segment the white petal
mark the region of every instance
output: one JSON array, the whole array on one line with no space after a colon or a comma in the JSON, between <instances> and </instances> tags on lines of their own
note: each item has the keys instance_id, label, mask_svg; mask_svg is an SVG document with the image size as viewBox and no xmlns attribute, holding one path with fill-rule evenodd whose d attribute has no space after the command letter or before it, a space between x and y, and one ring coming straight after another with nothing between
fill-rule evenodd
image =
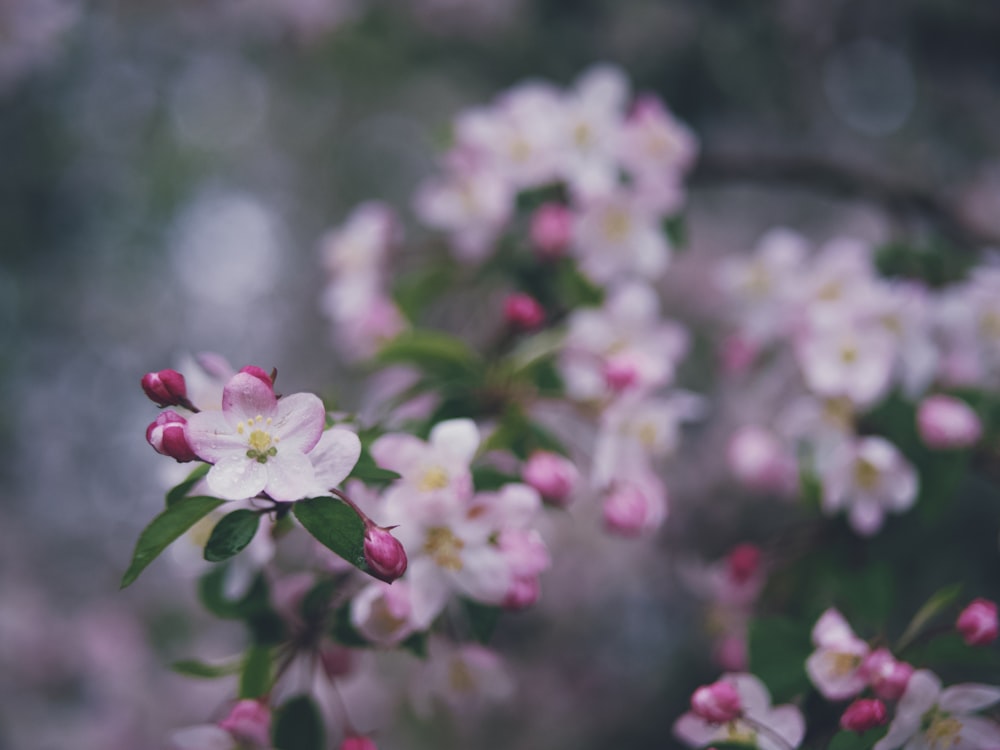
<instances>
[{"instance_id":1,"label":"white petal","mask_svg":"<svg viewBox=\"0 0 1000 750\"><path fill-rule=\"evenodd\" d=\"M273 389L258 378L247 373L236 373L224 387L222 406L223 411L230 420L243 421L254 418L259 415L265 417L273 416L277 406L277 401Z\"/></svg>"},{"instance_id":2,"label":"white petal","mask_svg":"<svg viewBox=\"0 0 1000 750\"><path fill-rule=\"evenodd\" d=\"M215 464L206 477L206 481L213 494L224 499L237 500L255 497L266 485L269 476L265 465L244 455L229 454Z\"/></svg>"},{"instance_id":3,"label":"white petal","mask_svg":"<svg viewBox=\"0 0 1000 750\"><path fill-rule=\"evenodd\" d=\"M469 419L454 419L437 424L430 432L429 441L436 451L444 454L465 465L470 464L480 444L480 434L475 422Z\"/></svg>"},{"instance_id":4,"label":"white petal","mask_svg":"<svg viewBox=\"0 0 1000 750\"><path fill-rule=\"evenodd\" d=\"M305 498L317 490L317 485L314 467L306 455L279 448L278 454L268 459L266 466L266 492L276 501L289 502Z\"/></svg>"},{"instance_id":5,"label":"white petal","mask_svg":"<svg viewBox=\"0 0 1000 750\"><path fill-rule=\"evenodd\" d=\"M673 727L673 734L682 741L693 747L702 747L721 736L722 732L721 727L709 724L692 713L686 713L677 720Z\"/></svg>"},{"instance_id":6,"label":"white petal","mask_svg":"<svg viewBox=\"0 0 1000 750\"><path fill-rule=\"evenodd\" d=\"M299 393L284 397L278 403L272 429L274 435L280 442L283 449L306 453L314 448L322 435L325 424L326 413L322 402L315 394Z\"/></svg>"},{"instance_id":7,"label":"white petal","mask_svg":"<svg viewBox=\"0 0 1000 750\"><path fill-rule=\"evenodd\" d=\"M945 711L960 714L968 714L988 707L1000 701L1000 688L982 684L967 683L952 686L942 691L938 704Z\"/></svg>"},{"instance_id":8,"label":"white petal","mask_svg":"<svg viewBox=\"0 0 1000 750\"><path fill-rule=\"evenodd\" d=\"M336 427L325 432L313 450L308 454L315 468L317 481L325 489L336 487L348 476L360 457L361 443L357 435L349 430Z\"/></svg>"},{"instance_id":9,"label":"white petal","mask_svg":"<svg viewBox=\"0 0 1000 750\"><path fill-rule=\"evenodd\" d=\"M227 731L215 725L200 725L179 730L173 733L170 741L172 750L235 750L236 743L231 734Z\"/></svg>"},{"instance_id":10,"label":"white petal","mask_svg":"<svg viewBox=\"0 0 1000 750\"><path fill-rule=\"evenodd\" d=\"M245 456L247 445L246 437L238 434L228 418L221 411L203 411L190 416L184 432L190 446L197 456L210 463L216 463L228 456L236 455Z\"/></svg>"}]
</instances>

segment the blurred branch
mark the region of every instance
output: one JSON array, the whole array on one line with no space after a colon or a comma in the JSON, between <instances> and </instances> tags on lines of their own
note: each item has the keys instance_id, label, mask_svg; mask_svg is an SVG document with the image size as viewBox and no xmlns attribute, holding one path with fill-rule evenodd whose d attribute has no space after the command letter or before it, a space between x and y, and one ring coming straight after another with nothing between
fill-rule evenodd
<instances>
[{"instance_id":1,"label":"blurred branch","mask_svg":"<svg viewBox=\"0 0 1000 750\"><path fill-rule=\"evenodd\" d=\"M842 198L864 199L880 205L891 215L900 220L916 220L933 225L943 235L957 244L960 249L968 251L991 245L1000 246L1000 234L993 228L979 225L969 220L958 208L957 203L931 187L869 165L853 164L843 159L813 154L769 152L738 152L707 149L702 155L691 178L691 186L714 186L725 183L748 182L785 187L800 187Z\"/></svg>"}]
</instances>

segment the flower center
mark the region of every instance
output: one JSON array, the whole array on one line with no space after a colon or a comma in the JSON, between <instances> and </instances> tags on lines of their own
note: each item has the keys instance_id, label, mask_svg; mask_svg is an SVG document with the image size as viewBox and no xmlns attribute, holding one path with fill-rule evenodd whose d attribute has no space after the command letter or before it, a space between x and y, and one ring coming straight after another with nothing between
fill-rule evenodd
<instances>
[{"instance_id":1,"label":"flower center","mask_svg":"<svg viewBox=\"0 0 1000 750\"><path fill-rule=\"evenodd\" d=\"M746 745L756 746L756 732L743 723L736 721L732 721L727 724L725 740L748 744Z\"/></svg>"},{"instance_id":2,"label":"flower center","mask_svg":"<svg viewBox=\"0 0 1000 750\"><path fill-rule=\"evenodd\" d=\"M448 527L433 527L428 530L423 550L433 559L436 564L448 570L459 571L464 567L460 554L465 545Z\"/></svg>"},{"instance_id":3,"label":"flower center","mask_svg":"<svg viewBox=\"0 0 1000 750\"><path fill-rule=\"evenodd\" d=\"M860 665L861 661L860 657L855 654L840 652L830 654L829 658L831 670L836 676L841 677L848 675Z\"/></svg>"},{"instance_id":4,"label":"flower center","mask_svg":"<svg viewBox=\"0 0 1000 750\"><path fill-rule=\"evenodd\" d=\"M449 668L449 682L452 689L458 693L470 693L474 692L476 685L475 679L466 663L460 659L453 659Z\"/></svg>"},{"instance_id":5,"label":"flower center","mask_svg":"<svg viewBox=\"0 0 1000 750\"><path fill-rule=\"evenodd\" d=\"M939 714L935 716L924 734L931 748L944 748L957 744L961 737L962 724L957 718Z\"/></svg>"},{"instance_id":6,"label":"flower center","mask_svg":"<svg viewBox=\"0 0 1000 750\"><path fill-rule=\"evenodd\" d=\"M270 434L269 430L273 419L269 417L265 420L261 414L244 422L237 423L237 433L247 436L248 449L246 453L247 457L260 463L266 463L269 457L277 455L277 444L280 440Z\"/></svg>"},{"instance_id":7,"label":"flower center","mask_svg":"<svg viewBox=\"0 0 1000 750\"><path fill-rule=\"evenodd\" d=\"M417 486L420 491L424 492L428 492L447 488L449 483L449 476L447 472L443 467L434 465L428 468L422 473Z\"/></svg>"},{"instance_id":8,"label":"flower center","mask_svg":"<svg viewBox=\"0 0 1000 750\"><path fill-rule=\"evenodd\" d=\"M863 490L872 490L879 484L880 478L880 470L870 462L863 458L859 458L856 462L854 471L856 484Z\"/></svg>"},{"instance_id":9,"label":"flower center","mask_svg":"<svg viewBox=\"0 0 1000 750\"><path fill-rule=\"evenodd\" d=\"M630 219L628 214L624 211L620 209L612 209L605 215L604 224L604 232L607 240L613 243L621 242L628 238L630 227Z\"/></svg>"}]
</instances>

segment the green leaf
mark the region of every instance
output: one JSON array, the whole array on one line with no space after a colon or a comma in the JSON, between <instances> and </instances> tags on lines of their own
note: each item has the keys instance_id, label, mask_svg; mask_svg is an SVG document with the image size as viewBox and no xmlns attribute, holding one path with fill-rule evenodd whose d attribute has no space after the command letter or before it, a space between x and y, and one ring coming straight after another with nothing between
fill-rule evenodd
<instances>
[{"instance_id":1,"label":"green leaf","mask_svg":"<svg viewBox=\"0 0 1000 750\"><path fill-rule=\"evenodd\" d=\"M367 568L364 557L364 524L355 511L341 501L332 497L318 497L296 502L293 506L293 513L306 529L311 534L325 546L353 565L366 572Z\"/></svg>"},{"instance_id":2,"label":"green leaf","mask_svg":"<svg viewBox=\"0 0 1000 750\"><path fill-rule=\"evenodd\" d=\"M518 477L513 476L499 470L491 466L480 466L472 469L473 484L477 491L492 491L500 488L507 484L521 481Z\"/></svg>"},{"instance_id":3,"label":"green leaf","mask_svg":"<svg viewBox=\"0 0 1000 750\"><path fill-rule=\"evenodd\" d=\"M195 678L210 679L219 678L239 673L241 669L241 662L237 660L232 660L215 664L192 659L175 661L171 666L172 670L182 675Z\"/></svg>"},{"instance_id":4,"label":"green leaf","mask_svg":"<svg viewBox=\"0 0 1000 750\"><path fill-rule=\"evenodd\" d=\"M455 275L455 265L448 263L437 263L428 268L420 271L407 273L398 277L393 290L393 297L403 314L412 322L416 322L421 312L429 303L437 298L450 287Z\"/></svg>"},{"instance_id":5,"label":"green leaf","mask_svg":"<svg viewBox=\"0 0 1000 750\"><path fill-rule=\"evenodd\" d=\"M957 632L948 632L936 637L924 644L914 644L907 650L906 661L919 668L925 667L934 670L949 667L961 667L964 675L970 677L969 668L981 669L985 672L984 679L995 679L996 672L1000 667L1000 654L994 649L968 646Z\"/></svg>"},{"instance_id":6,"label":"green leaf","mask_svg":"<svg viewBox=\"0 0 1000 750\"><path fill-rule=\"evenodd\" d=\"M774 703L784 703L810 688L810 682L805 671L805 661L813 650L810 638L810 629L786 618L771 617L751 620L749 632L749 651L750 671L757 675L770 690Z\"/></svg>"},{"instance_id":7,"label":"green leaf","mask_svg":"<svg viewBox=\"0 0 1000 750\"><path fill-rule=\"evenodd\" d=\"M122 579L120 587L124 588L134 582L141 573L167 546L178 538L202 518L223 503L223 499L201 496L195 496L178 500L155 518L141 533L134 551L131 563Z\"/></svg>"},{"instance_id":8,"label":"green leaf","mask_svg":"<svg viewBox=\"0 0 1000 750\"><path fill-rule=\"evenodd\" d=\"M166 495L166 507L170 507L182 498L186 497L188 493L201 479L205 477L212 466L206 463L202 463L197 466L188 476L187 478L169 491Z\"/></svg>"},{"instance_id":9,"label":"green leaf","mask_svg":"<svg viewBox=\"0 0 1000 750\"><path fill-rule=\"evenodd\" d=\"M400 643L400 647L409 651L421 659L426 659L428 655L428 632L418 632L411 635Z\"/></svg>"},{"instance_id":10,"label":"green leaf","mask_svg":"<svg viewBox=\"0 0 1000 750\"><path fill-rule=\"evenodd\" d=\"M494 633L503 610L499 607L483 604L466 599L464 605L473 637L482 644L488 644Z\"/></svg>"},{"instance_id":11,"label":"green leaf","mask_svg":"<svg viewBox=\"0 0 1000 750\"><path fill-rule=\"evenodd\" d=\"M330 630L331 637L340 644L348 647L357 648L371 647L371 643L355 629L350 617L350 602L342 606L334 613L332 626Z\"/></svg>"},{"instance_id":12,"label":"green leaf","mask_svg":"<svg viewBox=\"0 0 1000 750\"><path fill-rule=\"evenodd\" d=\"M291 698L279 708L273 730L273 742L276 750L323 750L325 741L323 724L318 709L312 699L305 694Z\"/></svg>"},{"instance_id":13,"label":"green leaf","mask_svg":"<svg viewBox=\"0 0 1000 750\"><path fill-rule=\"evenodd\" d=\"M271 653L269 648L258 646L253 646L248 650L243 665L239 687L239 695L240 699L251 698L257 698L267 693L271 686Z\"/></svg>"},{"instance_id":14,"label":"green leaf","mask_svg":"<svg viewBox=\"0 0 1000 750\"><path fill-rule=\"evenodd\" d=\"M683 215L678 214L664 220L662 224L662 229L674 251L679 251L684 250L687 246L687 225Z\"/></svg>"},{"instance_id":15,"label":"green leaf","mask_svg":"<svg viewBox=\"0 0 1000 750\"><path fill-rule=\"evenodd\" d=\"M833 737L826 750L869 750L881 739L888 733L888 727L879 727L860 734L849 731L840 731Z\"/></svg>"},{"instance_id":16,"label":"green leaf","mask_svg":"<svg viewBox=\"0 0 1000 750\"><path fill-rule=\"evenodd\" d=\"M260 521L260 515L255 511L247 509L239 509L224 516L214 527L204 549L204 559L210 562L221 562L235 555L247 546L253 539L258 529Z\"/></svg>"},{"instance_id":17,"label":"green leaf","mask_svg":"<svg viewBox=\"0 0 1000 750\"><path fill-rule=\"evenodd\" d=\"M354 479L358 479L367 484L383 485L388 484L402 476L396 472L378 466L366 448L361 454L358 461L349 476Z\"/></svg>"},{"instance_id":18,"label":"green leaf","mask_svg":"<svg viewBox=\"0 0 1000 750\"><path fill-rule=\"evenodd\" d=\"M282 618L271 608L269 588L263 575L257 576L244 596L238 600L227 599L224 592L225 579L228 566L222 565L213 569L199 580L199 597L204 606L212 613L223 619L243 620L250 632L252 642L259 645L271 645L279 643L286 638L287 628Z\"/></svg>"},{"instance_id":19,"label":"green leaf","mask_svg":"<svg viewBox=\"0 0 1000 750\"><path fill-rule=\"evenodd\" d=\"M926 624L956 601L962 591L962 583L956 583L936 591L917 612L912 619L897 643L893 652L898 654L912 644Z\"/></svg>"},{"instance_id":20,"label":"green leaf","mask_svg":"<svg viewBox=\"0 0 1000 750\"><path fill-rule=\"evenodd\" d=\"M415 329L403 333L382 346L373 361L378 365L399 364L415 365L428 375L450 383L466 382L472 385L478 384L483 378L485 367L482 358L460 339L442 332L422 329Z\"/></svg>"}]
</instances>

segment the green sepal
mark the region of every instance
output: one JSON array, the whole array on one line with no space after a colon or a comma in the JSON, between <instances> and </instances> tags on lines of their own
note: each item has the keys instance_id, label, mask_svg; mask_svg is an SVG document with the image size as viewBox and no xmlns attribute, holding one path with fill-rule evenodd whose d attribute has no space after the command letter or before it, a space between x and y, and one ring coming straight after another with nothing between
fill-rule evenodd
<instances>
[{"instance_id":1,"label":"green sepal","mask_svg":"<svg viewBox=\"0 0 1000 750\"><path fill-rule=\"evenodd\" d=\"M315 497L294 503L293 512L305 529L324 546L364 572L368 572L364 556L364 541L365 527L363 522L355 511L342 501L332 497Z\"/></svg>"},{"instance_id":2,"label":"green sepal","mask_svg":"<svg viewBox=\"0 0 1000 750\"><path fill-rule=\"evenodd\" d=\"M257 532L260 522L260 516L258 512L247 509L238 509L226 515L214 526L203 553L204 559L210 562L221 562L237 554L251 542Z\"/></svg>"},{"instance_id":3,"label":"green sepal","mask_svg":"<svg viewBox=\"0 0 1000 750\"><path fill-rule=\"evenodd\" d=\"M290 699L278 709L272 733L275 750L323 750L325 741L323 722L316 704L308 695L300 695Z\"/></svg>"},{"instance_id":4,"label":"green sepal","mask_svg":"<svg viewBox=\"0 0 1000 750\"><path fill-rule=\"evenodd\" d=\"M205 516L224 502L222 499L203 496L181 498L157 516L141 533L134 550L131 563L121 580L120 589L129 586L141 573L163 550Z\"/></svg>"},{"instance_id":5,"label":"green sepal","mask_svg":"<svg viewBox=\"0 0 1000 750\"><path fill-rule=\"evenodd\" d=\"M899 654L913 643L923 629L925 625L952 605L959 597L963 587L961 583L956 583L938 590L927 600L915 614L899 639L893 652Z\"/></svg>"},{"instance_id":6,"label":"green sepal","mask_svg":"<svg viewBox=\"0 0 1000 750\"><path fill-rule=\"evenodd\" d=\"M241 671L242 663L239 659L214 664L194 659L186 659L173 662L170 667L174 672L189 677L205 679L215 679L236 674Z\"/></svg>"}]
</instances>

